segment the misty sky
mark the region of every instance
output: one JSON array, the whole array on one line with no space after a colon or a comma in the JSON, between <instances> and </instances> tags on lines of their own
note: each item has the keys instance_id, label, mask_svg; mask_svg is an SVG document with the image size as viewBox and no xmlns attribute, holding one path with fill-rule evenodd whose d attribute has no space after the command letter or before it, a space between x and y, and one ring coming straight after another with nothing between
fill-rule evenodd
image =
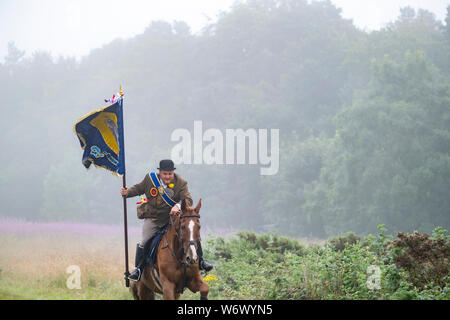
<instances>
[{"instance_id":1,"label":"misty sky","mask_svg":"<svg viewBox=\"0 0 450 320\"><path fill-rule=\"evenodd\" d=\"M17 0L0 0L0 62L2 62L7 51L7 42L14 41L20 50L25 50L28 55L37 50L50 51L53 55L74 56L80 57L89 53L91 49L100 47L116 38L128 38L143 32L150 22L154 20L165 20L171 22L175 20L184 20L191 26L192 31L199 32L205 24L216 20L221 11L228 11L235 0L153 0L149 1L135 0ZM357 27L367 30L376 30L398 17L400 7L407 6L426 9L434 13L439 20L445 20L446 8L450 3L448 0L331 0L335 4L341 8L343 17L353 20Z\"/></svg>"}]
</instances>

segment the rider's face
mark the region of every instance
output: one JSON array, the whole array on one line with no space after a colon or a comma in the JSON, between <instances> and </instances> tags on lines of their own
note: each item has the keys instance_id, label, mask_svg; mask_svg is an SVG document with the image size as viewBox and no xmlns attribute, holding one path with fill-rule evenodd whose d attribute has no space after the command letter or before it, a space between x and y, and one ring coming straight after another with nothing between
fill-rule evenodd
<instances>
[{"instance_id":1,"label":"rider's face","mask_svg":"<svg viewBox=\"0 0 450 320\"><path fill-rule=\"evenodd\" d=\"M174 175L174 171L170 171L160 170L159 172L161 180L162 180L165 185L167 185L173 181Z\"/></svg>"}]
</instances>

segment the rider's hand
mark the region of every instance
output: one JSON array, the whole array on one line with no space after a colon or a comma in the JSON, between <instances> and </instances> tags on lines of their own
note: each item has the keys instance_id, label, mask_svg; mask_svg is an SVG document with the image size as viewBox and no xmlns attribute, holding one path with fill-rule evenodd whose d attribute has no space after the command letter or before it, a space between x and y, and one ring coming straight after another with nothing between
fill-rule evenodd
<instances>
[{"instance_id":1,"label":"rider's hand","mask_svg":"<svg viewBox=\"0 0 450 320\"><path fill-rule=\"evenodd\" d=\"M128 190L126 187L125 188L121 188L120 193L122 196L127 196Z\"/></svg>"},{"instance_id":2,"label":"rider's hand","mask_svg":"<svg viewBox=\"0 0 450 320\"><path fill-rule=\"evenodd\" d=\"M173 206L170 212L171 215L176 215L180 213L180 210L176 204L175 206Z\"/></svg>"}]
</instances>

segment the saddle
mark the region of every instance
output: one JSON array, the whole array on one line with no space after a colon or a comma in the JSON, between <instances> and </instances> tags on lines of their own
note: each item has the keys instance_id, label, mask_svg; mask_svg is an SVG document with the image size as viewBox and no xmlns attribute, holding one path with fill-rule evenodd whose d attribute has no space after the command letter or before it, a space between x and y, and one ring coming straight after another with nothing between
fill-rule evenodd
<instances>
[{"instance_id":1,"label":"saddle","mask_svg":"<svg viewBox=\"0 0 450 320\"><path fill-rule=\"evenodd\" d=\"M144 247L145 261L145 263L151 266L153 266L156 261L157 252L158 246L163 236L166 232L168 228L169 224L166 224L161 230L148 241L147 242Z\"/></svg>"},{"instance_id":2,"label":"saddle","mask_svg":"<svg viewBox=\"0 0 450 320\"><path fill-rule=\"evenodd\" d=\"M143 267L145 270L145 266L148 265L150 266L150 273L152 278L158 289L162 291L162 286L160 282L159 276L159 272L153 267L156 261L158 248L160 242L163 236L166 232L168 228L169 224L166 224L157 234L147 241L144 247L144 256L145 258Z\"/></svg>"}]
</instances>

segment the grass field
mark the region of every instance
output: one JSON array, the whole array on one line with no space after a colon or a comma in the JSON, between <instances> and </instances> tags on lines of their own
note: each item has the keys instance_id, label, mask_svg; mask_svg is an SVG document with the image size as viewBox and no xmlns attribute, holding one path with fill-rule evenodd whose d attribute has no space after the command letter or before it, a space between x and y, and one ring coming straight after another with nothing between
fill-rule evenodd
<instances>
[{"instance_id":1,"label":"grass field","mask_svg":"<svg viewBox=\"0 0 450 320\"><path fill-rule=\"evenodd\" d=\"M106 226L87 224L49 223L37 223L9 220L0 220L0 299L132 299L130 292L125 286L123 275L125 268L123 226ZM129 253L129 269L134 267L135 244L139 241L141 231L139 227L130 227L128 231ZM80 270L81 289L69 289L66 282L72 274L67 272L67 267L76 265ZM181 299L199 299L199 294L194 295L187 289Z\"/></svg>"},{"instance_id":2,"label":"grass field","mask_svg":"<svg viewBox=\"0 0 450 320\"><path fill-rule=\"evenodd\" d=\"M22 230L16 225L9 222L10 230L2 230L0 237L0 299L130 299L131 297L121 278L124 271L124 245L123 234L118 230L99 227L97 231L92 227L85 233L81 224L70 230L66 228L55 229L56 225L44 225L34 224L34 230ZM81 289L68 289L65 282L72 274L66 272L67 268L72 265L80 266ZM133 238L136 238L136 232L131 232L130 239L130 258L134 258L134 252L132 248Z\"/></svg>"},{"instance_id":3,"label":"grass field","mask_svg":"<svg viewBox=\"0 0 450 320\"><path fill-rule=\"evenodd\" d=\"M450 237L445 235L446 230L437 228L431 237L418 233L402 235L398 240L386 235L386 229L380 225L380 234L362 239L351 233L332 239L315 241L282 237L272 234L258 234L243 231L227 235L219 232L202 234L205 258L215 265L215 269L204 278L210 286L209 298L225 300L242 299L246 300L261 299L366 299L370 300L387 299L450 300ZM0 299L109 299L133 299L124 282L124 248L123 229L119 226L101 226L88 224L40 223L0 220ZM140 227L129 228L129 265L131 270L134 262L135 244L140 238ZM79 268L79 288L72 288L74 284L70 266ZM181 299L199 299L199 295L186 290Z\"/></svg>"},{"instance_id":4,"label":"grass field","mask_svg":"<svg viewBox=\"0 0 450 320\"><path fill-rule=\"evenodd\" d=\"M123 229L119 226L104 226L88 224L48 223L37 223L9 220L0 220L0 299L132 299L130 292L125 286L123 278L124 268L124 248ZM128 229L129 239L129 268L133 268L136 242L140 240L140 227L132 227ZM80 268L80 289L69 289L66 282L72 274L67 272L67 268L74 265ZM186 290L180 299L198 299L199 295ZM208 234L202 234L204 239L204 246L207 246ZM223 236L231 231L223 229L219 234ZM205 279L216 279L214 274Z\"/></svg>"}]
</instances>

